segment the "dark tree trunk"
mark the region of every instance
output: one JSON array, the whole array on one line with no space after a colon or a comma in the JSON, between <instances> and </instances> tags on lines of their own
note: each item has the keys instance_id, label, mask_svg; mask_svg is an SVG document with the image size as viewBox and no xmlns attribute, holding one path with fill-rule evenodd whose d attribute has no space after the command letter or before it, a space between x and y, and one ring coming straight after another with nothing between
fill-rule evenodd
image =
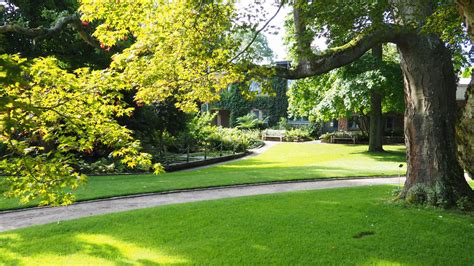
<instances>
[{"instance_id":1,"label":"dark tree trunk","mask_svg":"<svg viewBox=\"0 0 474 266\"><path fill-rule=\"evenodd\" d=\"M371 91L371 103L370 120L369 127L370 125L369 138L369 152L383 152L382 142L383 144L383 136L382 113L382 95L375 91Z\"/></svg>"},{"instance_id":2,"label":"dark tree trunk","mask_svg":"<svg viewBox=\"0 0 474 266\"><path fill-rule=\"evenodd\" d=\"M457 159L455 137L456 107L455 93L456 89L456 81L450 53L439 38L435 36L412 35L397 44L401 54L401 66L404 74L406 107L405 118L405 131L408 165L406 182L400 197L408 202L425 203L447 207L453 206L462 200L472 200L472 191L464 178L462 170Z\"/></svg>"},{"instance_id":3,"label":"dark tree trunk","mask_svg":"<svg viewBox=\"0 0 474 266\"><path fill-rule=\"evenodd\" d=\"M362 132L363 132L368 135L369 133L369 119L366 115L362 115L365 112L361 111L360 112L361 115L358 117L358 125Z\"/></svg>"},{"instance_id":4,"label":"dark tree trunk","mask_svg":"<svg viewBox=\"0 0 474 266\"><path fill-rule=\"evenodd\" d=\"M369 127L370 125L369 136L369 152L382 152L383 150L382 143L383 145L383 136L382 113L382 95L374 89L371 93L371 100L370 98L371 103L370 120ZM382 62L383 53L382 46L381 44L372 48L372 53L378 63Z\"/></svg>"}]
</instances>

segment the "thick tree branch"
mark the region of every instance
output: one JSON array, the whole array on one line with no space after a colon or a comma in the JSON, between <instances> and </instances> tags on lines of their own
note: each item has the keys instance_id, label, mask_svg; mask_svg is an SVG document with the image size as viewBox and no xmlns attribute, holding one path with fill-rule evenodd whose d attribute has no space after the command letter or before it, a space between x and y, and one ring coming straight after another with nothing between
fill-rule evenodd
<instances>
[{"instance_id":1,"label":"thick tree branch","mask_svg":"<svg viewBox=\"0 0 474 266\"><path fill-rule=\"evenodd\" d=\"M5 33L14 32L33 38L43 38L55 34L59 32L68 25L76 22L80 22L80 18L78 14L72 14L74 15L65 16L58 18L50 28L45 28L41 26L34 28L28 28L18 25L8 25L0 26L0 33Z\"/></svg>"},{"instance_id":2,"label":"thick tree branch","mask_svg":"<svg viewBox=\"0 0 474 266\"><path fill-rule=\"evenodd\" d=\"M309 56L313 55L311 48L311 44L313 36L308 36L308 33L306 27L307 24L304 18L303 9L309 2L306 0L295 0L293 11L294 26L296 42L296 46L297 55L300 61L305 61Z\"/></svg>"},{"instance_id":3,"label":"thick tree branch","mask_svg":"<svg viewBox=\"0 0 474 266\"><path fill-rule=\"evenodd\" d=\"M456 0L456 1L460 15L464 18L464 21L467 28L467 31L472 41L474 41L474 0Z\"/></svg>"},{"instance_id":4,"label":"thick tree branch","mask_svg":"<svg viewBox=\"0 0 474 266\"><path fill-rule=\"evenodd\" d=\"M99 47L99 42L96 40L86 32L84 31L82 23L80 19L80 15L76 13L71 15L59 17L51 26L52 27L46 28L42 26L34 28L29 28L18 25L12 25L8 24L6 25L0 26L0 33L16 33L21 34L34 39L40 39L48 37L57 34L63 30L69 25L73 27L79 34L82 39L88 44L95 47Z\"/></svg>"},{"instance_id":5,"label":"thick tree branch","mask_svg":"<svg viewBox=\"0 0 474 266\"><path fill-rule=\"evenodd\" d=\"M375 46L384 43L390 42L397 43L403 35L410 34L401 27L396 25L387 25L384 28L367 33L359 38L339 47L329 49L325 52L319 55L313 55L313 57L300 61L295 69L288 69L280 67L275 67L276 73L277 76L289 79L299 79L313 76L325 73L331 70L348 64L354 61L360 57L366 52Z\"/></svg>"}]
</instances>

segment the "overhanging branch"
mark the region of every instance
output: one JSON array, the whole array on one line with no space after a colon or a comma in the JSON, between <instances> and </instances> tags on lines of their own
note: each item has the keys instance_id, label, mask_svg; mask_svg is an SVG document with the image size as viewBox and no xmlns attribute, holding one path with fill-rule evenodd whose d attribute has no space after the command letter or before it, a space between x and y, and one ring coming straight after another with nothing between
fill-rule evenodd
<instances>
[{"instance_id":1,"label":"overhanging branch","mask_svg":"<svg viewBox=\"0 0 474 266\"><path fill-rule=\"evenodd\" d=\"M474 42L474 1L472 0L456 0L456 4L457 4L460 15L463 17L465 24L467 28L467 31L472 41Z\"/></svg>"},{"instance_id":2,"label":"overhanging branch","mask_svg":"<svg viewBox=\"0 0 474 266\"><path fill-rule=\"evenodd\" d=\"M366 34L340 47L332 48L321 54L312 56L312 58L307 58L298 63L298 65L293 69L288 69L280 67L274 67L277 76L289 79L299 79L313 76L329 72L331 70L348 64L356 60L373 47L379 44L390 42L397 43L401 36L409 33L400 26L394 25L386 25L385 27Z\"/></svg>"},{"instance_id":3,"label":"overhanging branch","mask_svg":"<svg viewBox=\"0 0 474 266\"><path fill-rule=\"evenodd\" d=\"M16 33L24 35L30 38L36 39L40 39L48 37L57 34L70 25L78 32L80 36L84 41L90 45L95 47L99 47L99 42L93 38L86 32L84 31L82 23L80 19L80 15L76 13L71 15L59 17L51 26L52 27L46 28L42 26L34 28L23 27L23 26L11 24L0 26L0 33Z\"/></svg>"}]
</instances>

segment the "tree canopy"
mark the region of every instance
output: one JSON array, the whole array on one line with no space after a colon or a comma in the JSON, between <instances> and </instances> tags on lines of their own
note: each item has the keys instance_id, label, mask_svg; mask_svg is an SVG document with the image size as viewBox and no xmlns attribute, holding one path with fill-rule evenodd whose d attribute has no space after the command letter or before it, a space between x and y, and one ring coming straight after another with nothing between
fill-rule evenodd
<instances>
[{"instance_id":1,"label":"tree canopy","mask_svg":"<svg viewBox=\"0 0 474 266\"><path fill-rule=\"evenodd\" d=\"M299 117L308 116L315 120L326 120L343 117L353 114L368 115L371 109L371 104L370 99L372 91L376 91L383 95L383 112L404 112L404 107L402 75L398 62L391 57L386 53L386 60L379 65L373 56L369 54L364 55L362 58L349 65L333 70L326 74L295 81L290 88L288 93L290 106L289 110L292 115Z\"/></svg>"}]
</instances>

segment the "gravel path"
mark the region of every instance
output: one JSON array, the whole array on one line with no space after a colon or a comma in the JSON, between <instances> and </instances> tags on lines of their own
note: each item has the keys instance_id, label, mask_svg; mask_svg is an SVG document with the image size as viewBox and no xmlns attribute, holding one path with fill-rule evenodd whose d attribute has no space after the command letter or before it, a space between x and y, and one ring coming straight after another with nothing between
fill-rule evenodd
<instances>
[{"instance_id":1,"label":"gravel path","mask_svg":"<svg viewBox=\"0 0 474 266\"><path fill-rule=\"evenodd\" d=\"M192 190L129 196L100 200L81 202L65 207L55 207L33 208L20 210L0 212L0 232L20 228L68 220L97 215L138 209L171 204L201 201L228 198L295 191L324 189L328 188L351 187L371 185L394 184L403 184L405 178L391 177L379 178L340 179L309 181L285 182L268 184L246 185L204 189L196 189Z\"/></svg>"}]
</instances>

